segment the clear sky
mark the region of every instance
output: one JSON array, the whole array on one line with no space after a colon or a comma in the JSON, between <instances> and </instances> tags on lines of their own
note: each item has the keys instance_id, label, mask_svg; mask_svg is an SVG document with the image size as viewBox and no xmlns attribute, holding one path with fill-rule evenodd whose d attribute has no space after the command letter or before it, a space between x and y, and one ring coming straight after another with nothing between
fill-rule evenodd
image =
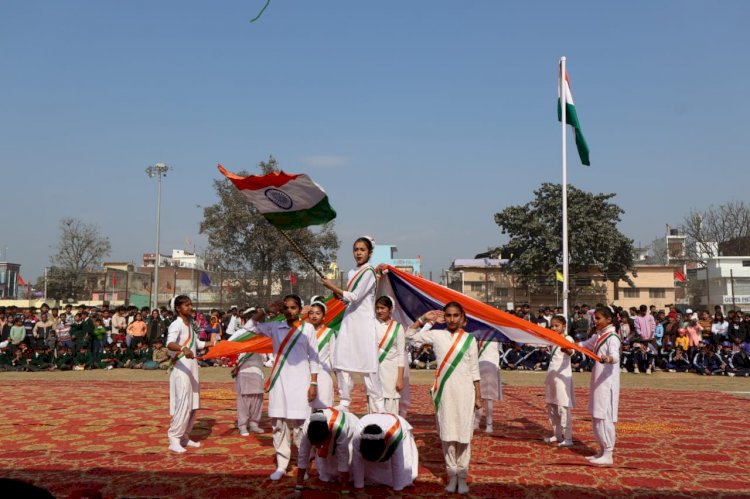
<instances>
[{"instance_id":1,"label":"clear sky","mask_svg":"<svg viewBox=\"0 0 750 499\"><path fill-rule=\"evenodd\" d=\"M677 225L690 209L747 197L750 101L747 97L750 1L529 2L416 0L375 2L273 0L260 21L249 23L266 1L64 1L5 0L0 5L0 162L2 169L3 245L10 261L21 263L23 278L36 278L49 263L60 217L70 216L98 224L113 243L112 260L141 261L141 254L154 250L156 185L143 171L149 165L163 160L175 169L163 182L162 249L183 248L187 237L202 251L207 243L197 234L203 206L216 202L212 186L218 161L231 170L252 169L271 153L288 172L305 172L325 187L338 214L337 228L342 241L341 268L351 267L350 242L363 233L399 247L400 258L422 255L424 270L438 273L456 258L466 258L503 242L492 215L508 205L527 202L541 182L561 180L560 131L556 116L557 62L565 54L581 124L591 149L591 168L581 167L570 141L569 181L585 190L613 192L626 213L619 228L638 244L663 234L666 223Z\"/></svg>"}]
</instances>

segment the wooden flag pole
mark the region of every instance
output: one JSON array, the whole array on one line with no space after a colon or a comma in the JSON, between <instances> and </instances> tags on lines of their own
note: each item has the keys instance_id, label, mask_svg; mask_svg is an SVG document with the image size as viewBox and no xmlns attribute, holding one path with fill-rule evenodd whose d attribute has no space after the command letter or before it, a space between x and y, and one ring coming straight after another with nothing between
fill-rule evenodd
<instances>
[{"instance_id":1,"label":"wooden flag pole","mask_svg":"<svg viewBox=\"0 0 750 499\"><path fill-rule=\"evenodd\" d=\"M327 279L323 273L318 269L312 261L294 241L289 237L287 233L277 227L274 226L278 231L290 244L293 248L303 259L317 274L321 279L325 280Z\"/></svg>"}]
</instances>

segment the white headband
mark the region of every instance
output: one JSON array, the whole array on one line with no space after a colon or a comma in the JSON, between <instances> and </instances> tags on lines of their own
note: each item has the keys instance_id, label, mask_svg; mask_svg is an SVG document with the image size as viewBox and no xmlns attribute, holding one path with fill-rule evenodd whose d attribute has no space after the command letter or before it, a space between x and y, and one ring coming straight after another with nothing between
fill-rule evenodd
<instances>
[{"instance_id":1,"label":"white headband","mask_svg":"<svg viewBox=\"0 0 750 499\"><path fill-rule=\"evenodd\" d=\"M175 304L176 296L174 296L170 299L169 304L169 309L175 312L176 312L175 308Z\"/></svg>"},{"instance_id":2,"label":"white headband","mask_svg":"<svg viewBox=\"0 0 750 499\"><path fill-rule=\"evenodd\" d=\"M373 248L375 247L375 241L374 237L367 235L366 235L361 236L361 237L370 241Z\"/></svg>"},{"instance_id":3,"label":"white headband","mask_svg":"<svg viewBox=\"0 0 750 499\"><path fill-rule=\"evenodd\" d=\"M360 436L360 440L381 440L385 439L385 434L382 430L377 434L364 433L364 431Z\"/></svg>"},{"instance_id":4,"label":"white headband","mask_svg":"<svg viewBox=\"0 0 750 499\"><path fill-rule=\"evenodd\" d=\"M316 301L318 300L311 302L310 306L317 305L323 308L324 314L328 313L327 312L327 306L321 301Z\"/></svg>"}]
</instances>

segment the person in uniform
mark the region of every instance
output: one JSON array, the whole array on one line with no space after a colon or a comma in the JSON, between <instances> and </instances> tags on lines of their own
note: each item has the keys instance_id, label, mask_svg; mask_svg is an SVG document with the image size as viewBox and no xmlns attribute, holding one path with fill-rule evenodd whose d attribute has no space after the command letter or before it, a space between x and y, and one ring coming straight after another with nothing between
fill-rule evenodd
<instances>
[{"instance_id":1,"label":"person in uniform","mask_svg":"<svg viewBox=\"0 0 750 499\"><path fill-rule=\"evenodd\" d=\"M573 349L566 349L555 346L552 351L551 358L545 381L545 401L547 405L547 411L553 432L551 436L543 438L546 443L558 443L558 447L569 447L573 446L572 433L573 428L571 410L575 404L575 398L570 360ZM572 338L566 334L566 320L564 316L556 315L551 319L551 329L572 342Z\"/></svg>"}]
</instances>

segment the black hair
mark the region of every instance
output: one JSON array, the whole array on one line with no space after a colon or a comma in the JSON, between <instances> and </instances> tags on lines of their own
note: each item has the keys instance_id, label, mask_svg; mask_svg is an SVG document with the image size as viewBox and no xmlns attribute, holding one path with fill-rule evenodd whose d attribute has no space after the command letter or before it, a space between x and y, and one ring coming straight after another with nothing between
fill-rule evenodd
<instances>
[{"instance_id":1,"label":"black hair","mask_svg":"<svg viewBox=\"0 0 750 499\"><path fill-rule=\"evenodd\" d=\"M178 295L178 296L174 298L174 311L176 312L178 308L178 307L191 300L189 296L185 295Z\"/></svg>"},{"instance_id":2,"label":"black hair","mask_svg":"<svg viewBox=\"0 0 750 499\"><path fill-rule=\"evenodd\" d=\"M379 460L385 451L385 439L382 431L380 427L374 424L372 424L365 427L362 433L366 435L382 435L382 438L374 439L368 438L360 440L360 446L359 451L365 461L374 462Z\"/></svg>"},{"instance_id":3,"label":"black hair","mask_svg":"<svg viewBox=\"0 0 750 499\"><path fill-rule=\"evenodd\" d=\"M393 308L393 301L387 296L384 295L379 297L376 301L376 305L381 305L391 309Z\"/></svg>"},{"instance_id":4,"label":"black hair","mask_svg":"<svg viewBox=\"0 0 750 499\"><path fill-rule=\"evenodd\" d=\"M462 315L466 315L465 314L464 310L461 304L455 301L451 301L446 304L443 308L443 312L447 311L447 309L453 307L459 309Z\"/></svg>"},{"instance_id":5,"label":"black hair","mask_svg":"<svg viewBox=\"0 0 750 499\"><path fill-rule=\"evenodd\" d=\"M567 325L567 321L565 317L566 316L561 315L557 314L559 315L554 315L551 320L556 320L562 324L563 326Z\"/></svg>"},{"instance_id":6,"label":"black hair","mask_svg":"<svg viewBox=\"0 0 750 499\"><path fill-rule=\"evenodd\" d=\"M285 296L284 295L283 302L285 302L288 300L292 300L296 302L297 306L302 309L302 301L300 297L298 295L294 294L289 294Z\"/></svg>"},{"instance_id":7,"label":"black hair","mask_svg":"<svg viewBox=\"0 0 750 499\"><path fill-rule=\"evenodd\" d=\"M361 237L357 239L356 239L353 245L353 246L357 244L356 243L360 242L364 243L370 252L372 252L374 248L371 240L365 237Z\"/></svg>"},{"instance_id":8,"label":"black hair","mask_svg":"<svg viewBox=\"0 0 750 499\"><path fill-rule=\"evenodd\" d=\"M607 319L611 322L613 318L613 313L611 309L611 308L601 305L603 306L597 306L594 313L598 313Z\"/></svg>"},{"instance_id":9,"label":"black hair","mask_svg":"<svg viewBox=\"0 0 750 499\"><path fill-rule=\"evenodd\" d=\"M329 430L328 425L326 421L318 420L313 420L309 422L307 430L307 436L311 444L316 445L321 445L325 442L329 435Z\"/></svg>"}]
</instances>

